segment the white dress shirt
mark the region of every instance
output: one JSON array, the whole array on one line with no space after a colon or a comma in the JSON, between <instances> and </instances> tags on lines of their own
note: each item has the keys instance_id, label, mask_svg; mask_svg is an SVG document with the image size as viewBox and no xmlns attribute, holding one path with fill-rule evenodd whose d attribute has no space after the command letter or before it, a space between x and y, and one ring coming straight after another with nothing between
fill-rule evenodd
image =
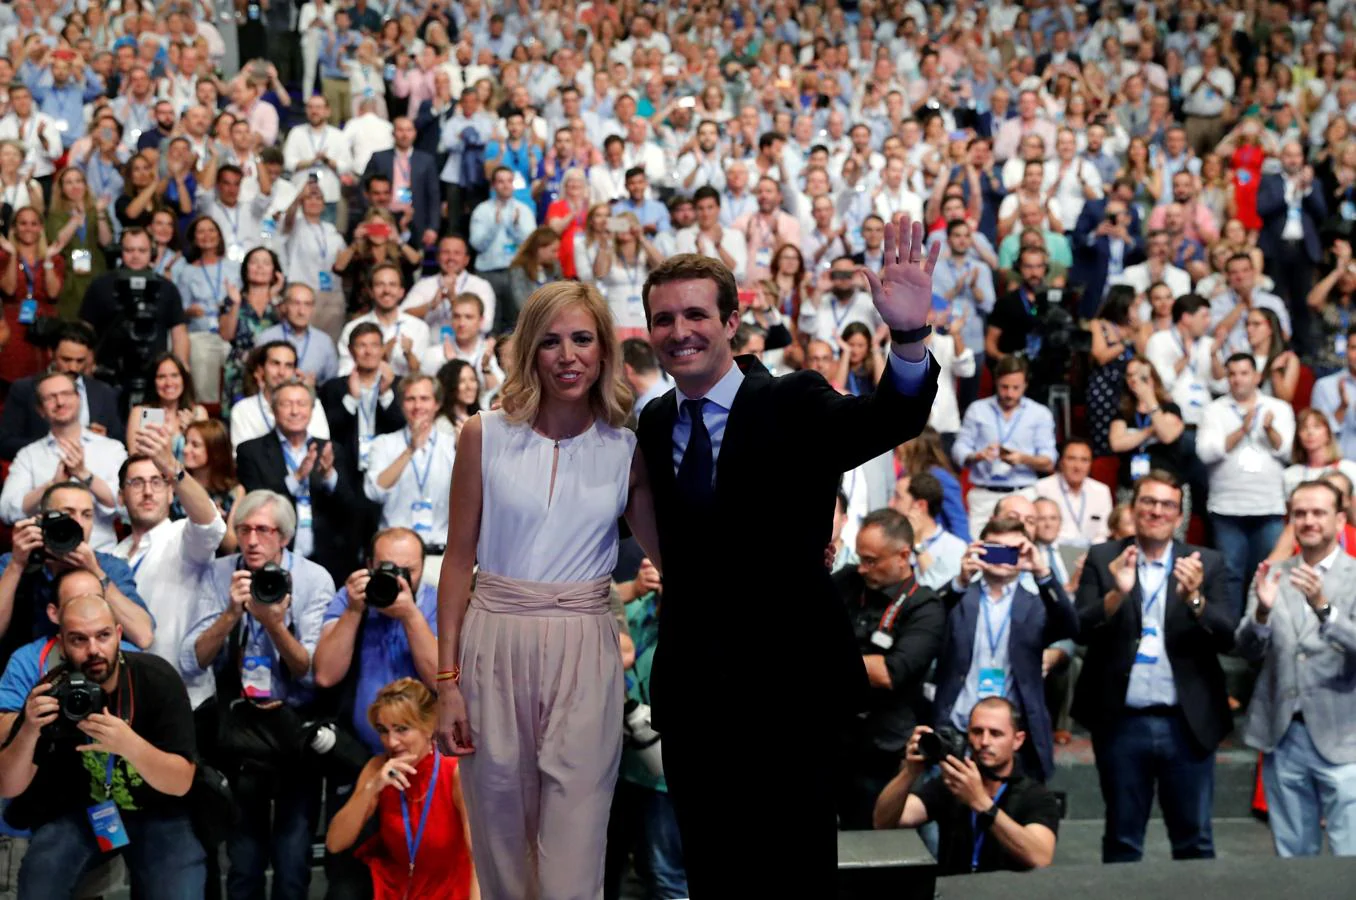
<instances>
[{"instance_id":1,"label":"white dress shirt","mask_svg":"<svg viewBox=\"0 0 1356 900\"><path fill-rule=\"evenodd\" d=\"M372 113L366 113L346 122L343 129L343 136L348 146L353 172L362 173L375 152L394 148L393 126L391 122Z\"/></svg>"},{"instance_id":2,"label":"white dress shirt","mask_svg":"<svg viewBox=\"0 0 1356 900\"><path fill-rule=\"evenodd\" d=\"M817 308L807 303L802 305L799 323L800 332L829 343L837 356L839 346L838 341L845 327L852 322L859 322L867 327L873 334L882 321L869 294L858 290L846 304L840 303L831 293L821 297Z\"/></svg>"},{"instance_id":3,"label":"white dress shirt","mask_svg":"<svg viewBox=\"0 0 1356 900\"><path fill-rule=\"evenodd\" d=\"M54 478L62 458L55 438L50 433L18 450L0 494L0 519L11 525L32 515L24 511L22 504L25 495ZM123 444L85 429L81 434L86 468L108 486L111 491L117 492L119 470L127 455ZM117 508L105 506L95 498L95 522L88 542L93 549L106 551L116 543L113 525Z\"/></svg>"},{"instance_id":4,"label":"white dress shirt","mask_svg":"<svg viewBox=\"0 0 1356 900\"><path fill-rule=\"evenodd\" d=\"M430 331L430 341L436 340L442 326L451 324L451 300L461 293L472 293L479 297L484 305L484 313L481 330L482 335L488 335L492 329L496 310L496 296L492 287L484 278L465 270L456 276L449 296L441 303L432 306L423 318ZM409 291L399 307L402 312L407 312L411 308L435 302L442 292L445 275L440 273L419 279Z\"/></svg>"},{"instance_id":5,"label":"white dress shirt","mask_svg":"<svg viewBox=\"0 0 1356 900\"><path fill-rule=\"evenodd\" d=\"M155 622L154 640L148 651L166 660L179 671L182 639L190 624L191 600L198 595L203 577L226 533L226 523L218 513L207 525L198 525L187 519L171 521L168 517L142 536L133 555L133 538L129 536L112 549L112 555L127 562L131 568L138 590ZM195 707L213 694L213 682L205 671L189 676L179 672L185 679L191 702Z\"/></svg>"},{"instance_id":6,"label":"white dress shirt","mask_svg":"<svg viewBox=\"0 0 1356 900\"><path fill-rule=\"evenodd\" d=\"M1107 541L1109 520L1114 504L1110 489L1104 484L1090 477L1086 477L1077 491L1071 490L1061 474L1057 472L1036 481L1034 488L1036 497L1048 499L1060 506L1063 513L1058 543L1080 546L1089 546Z\"/></svg>"},{"instance_id":7,"label":"white dress shirt","mask_svg":"<svg viewBox=\"0 0 1356 900\"><path fill-rule=\"evenodd\" d=\"M355 367L349 349L349 335L356 326L367 321L381 327L383 343L396 339L396 343L391 352L389 362L396 376L411 374L402 345L402 338L409 337L412 342L412 352L416 360L423 355L428 346L430 330L428 325L422 320L405 313L399 313L392 324L386 325L378 321L375 310L348 322L342 331L338 343L340 357L339 376L345 376Z\"/></svg>"},{"instance_id":8,"label":"white dress shirt","mask_svg":"<svg viewBox=\"0 0 1356 900\"><path fill-rule=\"evenodd\" d=\"M298 190L302 189L311 175L316 175L325 203L337 203L340 198L341 188L339 176L352 172L352 150L342 131L332 125L324 125L317 130L308 124L293 128L289 133L283 147L284 165L286 170L293 173L291 182ZM299 164L312 160L322 152L337 166L337 171L326 165L319 164L306 168L299 168Z\"/></svg>"},{"instance_id":9,"label":"white dress shirt","mask_svg":"<svg viewBox=\"0 0 1356 900\"><path fill-rule=\"evenodd\" d=\"M414 529L427 545L446 545L449 513L448 505L456 442L448 435L434 431L422 447L414 453L391 488L383 490L376 480L408 447L409 429L402 429L378 436L373 443L371 455L364 482L364 492L369 499L382 505L381 528L404 527ZM422 522L417 508L420 503L431 506Z\"/></svg>"},{"instance_id":10,"label":"white dress shirt","mask_svg":"<svg viewBox=\"0 0 1356 900\"><path fill-rule=\"evenodd\" d=\"M739 230L724 227L719 244L732 258L735 264L732 269L736 282L743 282L748 262L747 248L744 236ZM708 239L703 237L699 239L697 226L693 225L678 232L675 239L676 253L698 253L713 258L719 259L719 255L713 247Z\"/></svg>"},{"instance_id":11,"label":"white dress shirt","mask_svg":"<svg viewBox=\"0 0 1356 900\"><path fill-rule=\"evenodd\" d=\"M1205 335L1189 345L1175 325L1173 328L1154 333L1146 344L1146 356L1155 369L1174 402L1179 406L1184 424L1199 426L1206 406L1211 402L1212 370L1212 356L1214 352L1214 339ZM1189 353L1191 359L1179 375L1176 370L1176 363Z\"/></svg>"},{"instance_id":12,"label":"white dress shirt","mask_svg":"<svg viewBox=\"0 0 1356 900\"><path fill-rule=\"evenodd\" d=\"M1286 498L1283 485L1284 470L1289 462L1295 430L1294 412L1290 404L1279 399L1258 394L1256 398L1257 410L1251 431L1231 450L1227 450L1226 437L1241 426L1243 419L1240 405L1228 394L1207 405L1197 436L1197 456L1209 469L1208 511L1218 515L1241 516L1278 516L1286 513ZM1280 447L1273 447L1263 429L1268 413L1272 418L1272 426L1281 438Z\"/></svg>"},{"instance_id":13,"label":"white dress shirt","mask_svg":"<svg viewBox=\"0 0 1356 900\"><path fill-rule=\"evenodd\" d=\"M1153 281L1148 261L1127 267L1118 275L1107 280L1110 285L1122 284L1131 286L1138 295L1146 294ZM1163 268L1159 279L1171 290L1174 300L1191 292L1192 284L1190 275L1184 270L1167 263Z\"/></svg>"}]
</instances>

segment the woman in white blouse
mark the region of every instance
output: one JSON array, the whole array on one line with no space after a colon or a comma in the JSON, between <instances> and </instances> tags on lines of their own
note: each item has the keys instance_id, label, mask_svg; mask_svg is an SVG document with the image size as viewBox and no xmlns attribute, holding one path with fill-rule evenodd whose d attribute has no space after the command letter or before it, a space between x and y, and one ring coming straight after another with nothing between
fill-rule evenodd
<instances>
[{"instance_id":1,"label":"woman in white blouse","mask_svg":"<svg viewBox=\"0 0 1356 900\"><path fill-rule=\"evenodd\" d=\"M291 280L306 284L315 292L316 306L311 325L337 341L346 319L346 304L339 276L334 273L335 258L346 248L345 241L333 224L323 220L325 201L319 185L308 181L284 214L282 229L285 236L284 254L284 268Z\"/></svg>"},{"instance_id":2,"label":"woman in white blouse","mask_svg":"<svg viewBox=\"0 0 1356 900\"><path fill-rule=\"evenodd\" d=\"M43 195L39 183L23 175L20 170L25 157L25 151L22 145L16 141L5 141L0 144L0 205L7 208L6 221L12 221L14 213L21 209L32 206L42 218L46 215Z\"/></svg>"},{"instance_id":3,"label":"woman in white blouse","mask_svg":"<svg viewBox=\"0 0 1356 900\"><path fill-rule=\"evenodd\" d=\"M644 338L648 333L641 292L649 272L663 261L663 256L645 236L638 220L633 213L628 212L603 219L611 239L601 240L591 266L586 268L577 255L576 270L581 281L596 283L607 302L622 340L633 337ZM594 215L600 207L595 207L590 216L590 234L593 229ZM583 243L576 241L576 255Z\"/></svg>"}]
</instances>

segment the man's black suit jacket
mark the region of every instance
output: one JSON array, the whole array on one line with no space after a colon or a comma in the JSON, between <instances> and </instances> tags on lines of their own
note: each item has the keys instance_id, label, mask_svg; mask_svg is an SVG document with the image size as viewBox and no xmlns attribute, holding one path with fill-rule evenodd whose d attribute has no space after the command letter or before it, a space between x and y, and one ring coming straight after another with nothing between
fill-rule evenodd
<instances>
[{"instance_id":1,"label":"man's black suit jacket","mask_svg":"<svg viewBox=\"0 0 1356 900\"><path fill-rule=\"evenodd\" d=\"M752 355L735 360L745 375L726 423L716 465L714 508L698 514L678 496L671 438L678 411L675 390L648 404L640 416L638 435L654 497L665 583L651 686L655 726L663 735L663 753L689 863L690 884L711 889L732 871L756 872L755 883L815 892L817 880L832 879L835 855L831 767L792 765L796 747L832 745L847 716L866 708L868 685L849 617L824 563L841 475L916 436L925 426L938 385L935 363L916 397L902 397L888 375L869 397L842 396L817 373L805 371L775 379ZM736 794L742 807L762 810L757 836L734 834L718 809ZM730 747L745 748L732 759Z\"/></svg>"},{"instance_id":2,"label":"man's black suit jacket","mask_svg":"<svg viewBox=\"0 0 1356 900\"><path fill-rule=\"evenodd\" d=\"M411 224L411 243L419 247L421 234L426 230L439 231L441 201L439 173L433 155L414 148L411 155L410 189L412 193L413 213ZM389 149L373 153L363 174L364 184L369 176L379 174L392 179L396 150Z\"/></svg>"},{"instance_id":3,"label":"man's black suit jacket","mask_svg":"<svg viewBox=\"0 0 1356 900\"><path fill-rule=\"evenodd\" d=\"M1235 622L1226 599L1225 561L1217 551L1174 541L1173 560L1198 552L1205 569L1202 590L1206 602L1200 618L1193 615L1172 581L1165 598L1164 644L1173 673L1178 699L1194 743L1203 752L1213 751L1233 728L1224 676L1217 656L1233 649ZM1143 597L1138 585L1109 618L1105 613L1104 596L1115 587L1109 567L1132 539L1094 545L1087 557L1077 595L1080 630L1079 641L1088 647L1071 711L1074 718L1094 733L1114 723L1124 713L1126 692L1141 633Z\"/></svg>"},{"instance_id":4,"label":"man's black suit jacket","mask_svg":"<svg viewBox=\"0 0 1356 900\"><path fill-rule=\"evenodd\" d=\"M12 461L19 450L49 433L49 425L40 413L36 393L37 375L16 380L10 387L0 421L0 458ZM95 378L86 377L82 379L88 398L91 424L102 425L107 431L107 437L121 442L125 441L125 427L119 411L117 394L114 388Z\"/></svg>"},{"instance_id":5,"label":"man's black suit jacket","mask_svg":"<svg viewBox=\"0 0 1356 900\"><path fill-rule=\"evenodd\" d=\"M320 386L317 393L329 423L331 439L347 452L348 461L356 466L360 451L358 444L358 416L344 405L344 398L348 396L348 376L340 376L329 380ZM399 430L406 423L397 397L385 408L378 402L375 415L375 433L379 435ZM398 387L398 381L392 388Z\"/></svg>"},{"instance_id":6,"label":"man's black suit jacket","mask_svg":"<svg viewBox=\"0 0 1356 900\"><path fill-rule=\"evenodd\" d=\"M310 559L325 568L338 584L346 580L358 564L358 539L352 524L353 511L363 494L348 473L351 469L345 449L336 443L334 450L338 481L333 491L326 490L316 467L309 478L312 506L314 545ZM271 431L263 436L243 442L237 449L237 475L244 490L267 489L291 498L285 481L288 471L277 432Z\"/></svg>"}]
</instances>

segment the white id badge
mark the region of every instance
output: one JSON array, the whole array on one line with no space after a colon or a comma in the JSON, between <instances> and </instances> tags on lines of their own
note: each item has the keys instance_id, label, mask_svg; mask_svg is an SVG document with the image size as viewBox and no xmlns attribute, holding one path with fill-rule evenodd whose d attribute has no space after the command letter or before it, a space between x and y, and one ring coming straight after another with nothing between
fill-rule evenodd
<instances>
[{"instance_id":1,"label":"white id badge","mask_svg":"<svg viewBox=\"0 0 1356 900\"><path fill-rule=\"evenodd\" d=\"M1146 453L1142 453L1132 456L1130 464L1130 474L1132 481L1148 475L1151 469L1150 456Z\"/></svg>"},{"instance_id":2,"label":"white id badge","mask_svg":"<svg viewBox=\"0 0 1356 900\"><path fill-rule=\"evenodd\" d=\"M870 641L873 645L882 649L887 650L892 648L894 641L893 636L882 630L876 630L871 636Z\"/></svg>"},{"instance_id":3,"label":"white id badge","mask_svg":"<svg viewBox=\"0 0 1356 900\"><path fill-rule=\"evenodd\" d=\"M1012 471L1012 465L1000 459L991 461L989 465L990 475L994 478L999 479L1003 479L1009 476Z\"/></svg>"},{"instance_id":4,"label":"white id badge","mask_svg":"<svg viewBox=\"0 0 1356 900\"><path fill-rule=\"evenodd\" d=\"M309 495L305 495L297 498L295 502L298 521L297 526L298 530L305 529L311 529L313 520L311 499Z\"/></svg>"},{"instance_id":5,"label":"white id badge","mask_svg":"<svg viewBox=\"0 0 1356 900\"><path fill-rule=\"evenodd\" d=\"M761 268L771 268L772 254L771 248L764 247L759 249L755 255L755 265Z\"/></svg>"},{"instance_id":6,"label":"white id badge","mask_svg":"<svg viewBox=\"0 0 1356 900\"><path fill-rule=\"evenodd\" d=\"M359 468L365 471L369 464L371 451L375 439L375 435L359 435Z\"/></svg>"},{"instance_id":7,"label":"white id badge","mask_svg":"<svg viewBox=\"0 0 1356 900\"><path fill-rule=\"evenodd\" d=\"M226 255L228 260L237 263L244 261L245 251L242 245L238 243L232 243L228 245Z\"/></svg>"},{"instance_id":8,"label":"white id badge","mask_svg":"<svg viewBox=\"0 0 1356 900\"><path fill-rule=\"evenodd\" d=\"M1249 474L1262 474L1265 457L1257 448L1250 446L1245 446L1239 452L1239 465L1242 471Z\"/></svg>"},{"instance_id":9,"label":"white id badge","mask_svg":"<svg viewBox=\"0 0 1356 900\"><path fill-rule=\"evenodd\" d=\"M271 237L276 235L277 231L277 225L276 218L270 216L260 221L260 226L261 234L266 237Z\"/></svg>"},{"instance_id":10,"label":"white id badge","mask_svg":"<svg viewBox=\"0 0 1356 900\"><path fill-rule=\"evenodd\" d=\"M515 171L513 175L513 188L515 192L526 190L528 186L526 179L521 172Z\"/></svg>"},{"instance_id":11,"label":"white id badge","mask_svg":"<svg viewBox=\"0 0 1356 900\"><path fill-rule=\"evenodd\" d=\"M71 263L73 273L81 275L90 274L92 270L92 257L90 251L86 249L74 249L71 254Z\"/></svg>"},{"instance_id":12,"label":"white id badge","mask_svg":"<svg viewBox=\"0 0 1356 900\"><path fill-rule=\"evenodd\" d=\"M430 500L425 499L412 502L411 507L412 529L422 538L426 538L431 535L433 528L433 506Z\"/></svg>"},{"instance_id":13,"label":"white id badge","mask_svg":"<svg viewBox=\"0 0 1356 900\"><path fill-rule=\"evenodd\" d=\"M241 676L243 689L246 697L257 700L267 700L272 698L271 688L272 684L271 660L266 656L245 656L242 661L242 669Z\"/></svg>"},{"instance_id":14,"label":"white id badge","mask_svg":"<svg viewBox=\"0 0 1356 900\"><path fill-rule=\"evenodd\" d=\"M1163 647L1162 637L1157 628L1152 626L1146 626L1142 628L1141 638L1137 650L1135 660L1135 664L1155 664L1161 656Z\"/></svg>"}]
</instances>

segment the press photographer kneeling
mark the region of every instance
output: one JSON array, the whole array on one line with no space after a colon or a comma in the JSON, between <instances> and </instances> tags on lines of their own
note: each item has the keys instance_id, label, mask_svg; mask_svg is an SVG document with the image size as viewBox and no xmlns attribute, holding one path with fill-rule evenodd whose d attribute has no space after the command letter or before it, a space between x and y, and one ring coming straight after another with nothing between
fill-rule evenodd
<instances>
[{"instance_id":1,"label":"press photographer kneeling","mask_svg":"<svg viewBox=\"0 0 1356 900\"><path fill-rule=\"evenodd\" d=\"M202 896L205 886L205 854L190 825L186 799L196 771L195 731L187 693L176 671L158 656L120 651L121 632L96 576L84 570L70 570L57 579L78 592L60 608L58 641L65 661L33 689L0 754L0 796L13 799L4 816L12 826L32 829L32 838L18 876L19 898L70 898L83 874L111 851L121 851L131 876L133 894L144 898Z\"/></svg>"},{"instance_id":2,"label":"press photographer kneeling","mask_svg":"<svg viewBox=\"0 0 1356 900\"><path fill-rule=\"evenodd\" d=\"M938 867L941 875L1008 870L1020 871L1049 866L1054 858L1059 818L1058 798L1041 784L1013 771L1016 752L1026 737L1017 709L1006 699L992 696L977 703L971 712L967 737L948 729L936 731L919 725L909 740L904 765L877 800L874 816L875 828L916 828L929 821L939 823ZM915 787L930 766L938 766L940 776Z\"/></svg>"}]
</instances>

